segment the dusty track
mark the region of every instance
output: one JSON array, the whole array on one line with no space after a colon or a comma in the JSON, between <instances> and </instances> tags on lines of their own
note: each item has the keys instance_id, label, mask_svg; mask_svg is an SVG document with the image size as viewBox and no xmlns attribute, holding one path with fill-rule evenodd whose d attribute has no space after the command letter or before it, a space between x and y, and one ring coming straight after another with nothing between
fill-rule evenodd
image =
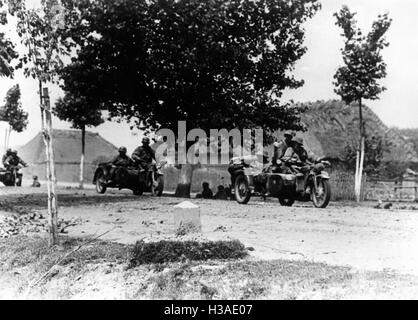
<instances>
[{"instance_id":1,"label":"dusty track","mask_svg":"<svg viewBox=\"0 0 418 320\"><path fill-rule=\"evenodd\" d=\"M335 265L346 265L365 270L392 270L401 273L418 275L418 211L393 209L389 210L372 209L371 204L360 206L350 203L332 203L328 209L322 210L316 209L309 205L299 204L291 208L283 208L274 199L264 202L254 199L248 205L243 206L231 201L191 200L201 207L203 230L203 236L210 239L236 238L256 250L250 253L254 259L271 260L279 258L324 262ZM116 228L103 239L123 243L133 243L142 238L162 239L174 237L172 218L173 205L179 203L181 199L169 197L155 198L148 196L136 197L127 192L110 191L104 195L96 195L93 190L80 191L72 189L61 189L59 199L61 205L59 215L64 218L79 217L85 221L82 225L70 228L68 236L89 236ZM26 188L20 190L0 188L0 200L22 208L34 209L45 212L45 191Z\"/></svg>"}]
</instances>

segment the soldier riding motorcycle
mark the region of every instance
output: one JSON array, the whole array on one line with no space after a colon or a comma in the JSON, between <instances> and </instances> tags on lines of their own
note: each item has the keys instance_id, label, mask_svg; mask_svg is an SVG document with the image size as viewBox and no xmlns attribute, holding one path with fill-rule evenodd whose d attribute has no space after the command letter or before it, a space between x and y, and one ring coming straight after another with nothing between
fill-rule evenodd
<instances>
[{"instance_id":1,"label":"soldier riding motorcycle","mask_svg":"<svg viewBox=\"0 0 418 320\"><path fill-rule=\"evenodd\" d=\"M161 196L164 188L164 178L161 169L166 163L164 161L157 165L153 159L148 166L149 170L143 169L143 166L138 165L138 160L137 154L139 147L134 152L133 157L136 161L133 160L126 155L126 148L122 146L119 150L119 155L110 162L106 163L101 163L96 170L93 182L96 186L96 191L99 193L105 193L107 188L131 189L135 195L142 195L143 192L150 192L154 195Z\"/></svg>"},{"instance_id":2,"label":"soldier riding motorcycle","mask_svg":"<svg viewBox=\"0 0 418 320\"><path fill-rule=\"evenodd\" d=\"M23 174L21 170L23 167L27 167L27 165L18 155L17 151L8 149L2 159L3 165L6 169L0 169L0 181L6 186L16 186L20 187L22 184Z\"/></svg>"},{"instance_id":3,"label":"soldier riding motorcycle","mask_svg":"<svg viewBox=\"0 0 418 320\"><path fill-rule=\"evenodd\" d=\"M164 177L161 171L162 167L168 162L163 161L157 164L155 155L155 151L151 148L150 144L150 140L147 136L142 139L142 145L135 149L132 155L132 158L136 167L140 170L140 174L142 177L141 182L142 186L142 190L146 190L151 191L151 194L161 196L164 186Z\"/></svg>"},{"instance_id":4,"label":"soldier riding motorcycle","mask_svg":"<svg viewBox=\"0 0 418 320\"><path fill-rule=\"evenodd\" d=\"M229 170L235 195L236 201L241 204L245 204L249 202L251 195L257 194L264 197L269 196L278 198L280 203L284 206L292 206L296 200L305 202L312 201L317 208L325 208L329 203L331 196L331 191L328 173L324 171L326 166L331 165L322 159L313 159L312 155L309 155L303 147L303 140L294 137L291 149L289 147L281 161L277 160L275 166L266 167L260 172L255 173L252 168L252 164L245 161L240 161L231 162ZM315 160L311 162L308 160Z\"/></svg>"}]
</instances>

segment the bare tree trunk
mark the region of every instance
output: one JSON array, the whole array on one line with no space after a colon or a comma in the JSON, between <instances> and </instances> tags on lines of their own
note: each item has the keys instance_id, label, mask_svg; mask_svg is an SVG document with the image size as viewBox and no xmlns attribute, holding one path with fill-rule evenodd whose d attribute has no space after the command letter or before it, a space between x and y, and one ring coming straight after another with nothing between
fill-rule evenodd
<instances>
[{"instance_id":1,"label":"bare tree trunk","mask_svg":"<svg viewBox=\"0 0 418 320\"><path fill-rule=\"evenodd\" d=\"M358 187L358 180L360 164L360 152L358 149L356 156L356 161L355 178L355 182L354 188L356 201L357 201Z\"/></svg>"},{"instance_id":2,"label":"bare tree trunk","mask_svg":"<svg viewBox=\"0 0 418 320\"><path fill-rule=\"evenodd\" d=\"M83 125L81 129L82 146L81 150L80 169L80 182L79 186L81 190L82 189L84 188L84 167L85 149L85 126Z\"/></svg>"},{"instance_id":3,"label":"bare tree trunk","mask_svg":"<svg viewBox=\"0 0 418 320\"><path fill-rule=\"evenodd\" d=\"M7 131L6 142L6 151L9 148L10 144L10 136L12 131L12 127L10 125Z\"/></svg>"},{"instance_id":4,"label":"bare tree trunk","mask_svg":"<svg viewBox=\"0 0 418 320\"><path fill-rule=\"evenodd\" d=\"M363 100L359 99L359 112L360 140L358 157L357 161L359 165L358 166L358 170L356 170L356 176L355 191L356 201L359 202L361 201L362 178L363 172L364 163L365 143L365 134L363 117L362 108L362 101Z\"/></svg>"},{"instance_id":5,"label":"bare tree trunk","mask_svg":"<svg viewBox=\"0 0 418 320\"><path fill-rule=\"evenodd\" d=\"M8 130L7 126L5 130L4 143L4 152L5 154L8 148L7 139L8 132Z\"/></svg>"},{"instance_id":6,"label":"bare tree trunk","mask_svg":"<svg viewBox=\"0 0 418 320\"><path fill-rule=\"evenodd\" d=\"M40 80L39 84L41 107L42 128L46 154L46 172L47 178L48 200L48 211L49 233L49 245L52 246L58 244L57 220L58 212L56 189L56 180L53 148L52 125L52 120L48 89L46 88L42 88L42 83Z\"/></svg>"},{"instance_id":7,"label":"bare tree trunk","mask_svg":"<svg viewBox=\"0 0 418 320\"><path fill-rule=\"evenodd\" d=\"M175 194L176 197L189 198L190 198L191 185L192 181L193 172L196 166L197 165L189 164L183 164L181 167L178 183Z\"/></svg>"}]
</instances>

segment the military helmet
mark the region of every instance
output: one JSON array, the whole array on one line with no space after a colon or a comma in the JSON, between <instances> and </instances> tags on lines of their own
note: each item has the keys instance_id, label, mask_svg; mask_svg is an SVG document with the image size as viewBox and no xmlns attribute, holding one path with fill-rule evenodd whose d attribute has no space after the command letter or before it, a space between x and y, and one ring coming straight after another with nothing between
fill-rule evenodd
<instances>
[{"instance_id":1,"label":"military helmet","mask_svg":"<svg viewBox=\"0 0 418 320\"><path fill-rule=\"evenodd\" d=\"M143 137L142 139L142 143L146 143L149 144L150 142L150 138L148 137Z\"/></svg>"},{"instance_id":2,"label":"military helmet","mask_svg":"<svg viewBox=\"0 0 418 320\"><path fill-rule=\"evenodd\" d=\"M119 153L127 153L127 148L123 146L121 146L118 150Z\"/></svg>"},{"instance_id":3,"label":"military helmet","mask_svg":"<svg viewBox=\"0 0 418 320\"><path fill-rule=\"evenodd\" d=\"M304 143L302 138L300 137L294 137L292 140L292 142L296 143L302 146L303 146L303 142Z\"/></svg>"}]
</instances>

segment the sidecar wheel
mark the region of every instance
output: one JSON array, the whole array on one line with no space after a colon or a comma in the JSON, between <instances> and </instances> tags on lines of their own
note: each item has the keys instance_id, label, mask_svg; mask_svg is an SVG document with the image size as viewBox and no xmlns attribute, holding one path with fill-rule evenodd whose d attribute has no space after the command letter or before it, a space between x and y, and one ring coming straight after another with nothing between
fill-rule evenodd
<instances>
[{"instance_id":1,"label":"sidecar wheel","mask_svg":"<svg viewBox=\"0 0 418 320\"><path fill-rule=\"evenodd\" d=\"M249 201L251 197L251 191L248 182L247 178L243 175L236 176L234 190L235 188L235 195L236 201L240 204L247 204Z\"/></svg>"},{"instance_id":2,"label":"sidecar wheel","mask_svg":"<svg viewBox=\"0 0 418 320\"><path fill-rule=\"evenodd\" d=\"M103 171L99 171L97 174L96 179L96 189L97 193L102 194L104 194L105 193L107 188L105 182L106 178L105 180L104 172Z\"/></svg>"}]
</instances>

